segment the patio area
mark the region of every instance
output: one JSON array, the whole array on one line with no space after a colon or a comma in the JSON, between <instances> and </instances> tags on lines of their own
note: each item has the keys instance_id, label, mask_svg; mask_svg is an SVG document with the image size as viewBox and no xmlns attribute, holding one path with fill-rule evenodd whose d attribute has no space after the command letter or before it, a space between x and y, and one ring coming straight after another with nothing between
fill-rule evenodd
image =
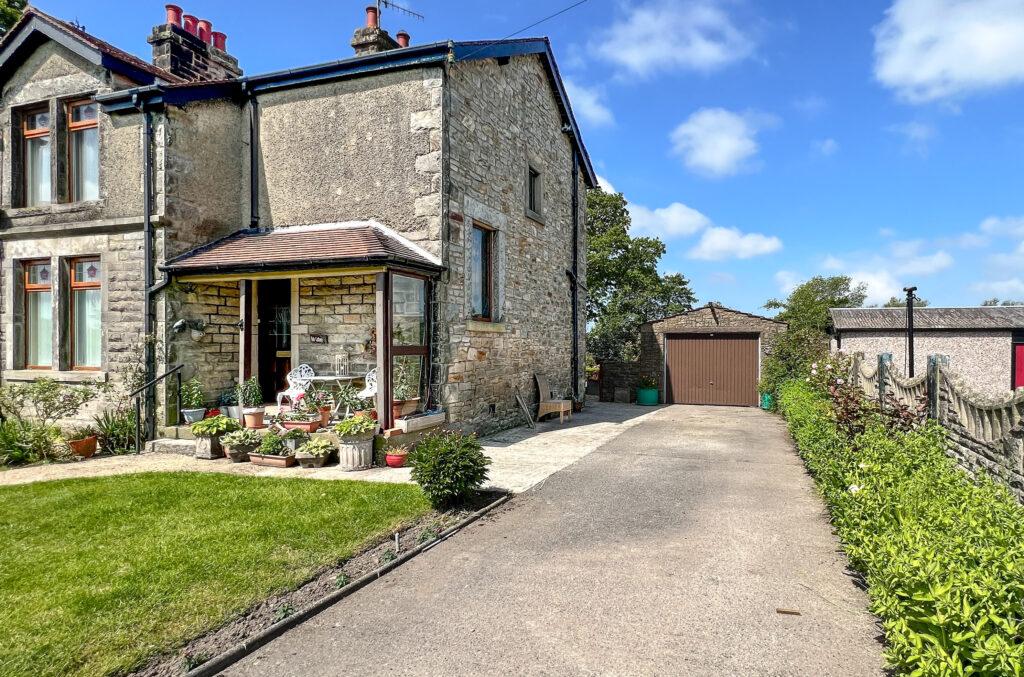
<instances>
[{"instance_id":1,"label":"patio area","mask_svg":"<svg viewBox=\"0 0 1024 677\"><path fill-rule=\"evenodd\" d=\"M553 474L571 465L626 430L641 424L659 409L624 404L594 402L562 425L556 420L539 423L534 430L525 425L481 439L485 454L492 459L487 487L518 493L536 486ZM249 463L235 464L226 459L210 461L177 454L154 452L137 455L97 458L77 463L44 465L13 469L0 473L0 486L74 478L152 472L214 472L265 477L298 477L327 480L357 480L411 484L410 468L393 469L377 467L362 471L346 472L330 466L318 469L287 468L279 469L256 466Z\"/></svg>"}]
</instances>

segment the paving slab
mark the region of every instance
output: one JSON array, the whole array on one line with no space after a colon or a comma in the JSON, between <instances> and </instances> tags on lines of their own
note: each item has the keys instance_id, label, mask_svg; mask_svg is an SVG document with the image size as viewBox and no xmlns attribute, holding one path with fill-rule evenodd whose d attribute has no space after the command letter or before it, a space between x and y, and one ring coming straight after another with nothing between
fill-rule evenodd
<instances>
[{"instance_id":1,"label":"paving slab","mask_svg":"<svg viewBox=\"0 0 1024 677\"><path fill-rule=\"evenodd\" d=\"M516 498L505 507L260 649L225 673L232 676L387 674L412 675L530 674L773 675L882 675L884 669L877 620L867 612L867 596L853 582L822 504L791 443L782 420L754 409L670 406L654 412Z\"/></svg>"}]
</instances>

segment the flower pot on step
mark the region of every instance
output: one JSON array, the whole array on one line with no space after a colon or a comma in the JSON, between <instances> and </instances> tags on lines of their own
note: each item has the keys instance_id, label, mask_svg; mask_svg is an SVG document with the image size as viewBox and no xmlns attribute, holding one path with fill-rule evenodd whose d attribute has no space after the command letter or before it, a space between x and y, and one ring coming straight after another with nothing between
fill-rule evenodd
<instances>
[{"instance_id":1,"label":"flower pot on step","mask_svg":"<svg viewBox=\"0 0 1024 677\"><path fill-rule=\"evenodd\" d=\"M256 429L265 427L264 420L265 412L265 408L259 407L253 408L244 408L242 413L243 413L244 424L246 428L256 428Z\"/></svg>"},{"instance_id":2,"label":"flower pot on step","mask_svg":"<svg viewBox=\"0 0 1024 677\"><path fill-rule=\"evenodd\" d=\"M295 429L303 430L304 432L311 433L316 431L320 426L320 420L301 421L282 421L281 426L288 430Z\"/></svg>"},{"instance_id":3,"label":"flower pot on step","mask_svg":"<svg viewBox=\"0 0 1024 677\"><path fill-rule=\"evenodd\" d=\"M388 451L385 455L385 460L388 467L395 468L402 468L406 463L408 455L408 452L394 453Z\"/></svg>"},{"instance_id":4,"label":"flower pot on step","mask_svg":"<svg viewBox=\"0 0 1024 677\"><path fill-rule=\"evenodd\" d=\"M331 407L323 407L319 409L320 418L320 427L326 428L329 426L331 417L332 411Z\"/></svg>"},{"instance_id":5,"label":"flower pot on step","mask_svg":"<svg viewBox=\"0 0 1024 677\"><path fill-rule=\"evenodd\" d=\"M185 420L186 424L196 423L204 418L206 412L206 408L193 408L191 409L183 409L182 414Z\"/></svg>"},{"instance_id":6,"label":"flower pot on step","mask_svg":"<svg viewBox=\"0 0 1024 677\"><path fill-rule=\"evenodd\" d=\"M294 456L302 468L319 468L324 466L327 460L327 455L315 456L311 454L302 453L298 453Z\"/></svg>"},{"instance_id":7,"label":"flower pot on step","mask_svg":"<svg viewBox=\"0 0 1024 677\"><path fill-rule=\"evenodd\" d=\"M341 438L339 446L339 469L346 471L360 470L370 468L373 462L373 437L367 438Z\"/></svg>"},{"instance_id":8,"label":"flower pot on step","mask_svg":"<svg viewBox=\"0 0 1024 677\"><path fill-rule=\"evenodd\" d=\"M224 451L220 442L220 436L215 436L211 437L196 437L195 456L197 458L207 460L212 460L224 457Z\"/></svg>"},{"instance_id":9,"label":"flower pot on step","mask_svg":"<svg viewBox=\"0 0 1024 677\"><path fill-rule=\"evenodd\" d=\"M242 411L242 407L235 405L222 407L224 414L230 418L237 420L241 422L243 420Z\"/></svg>"},{"instance_id":10,"label":"flower pot on step","mask_svg":"<svg viewBox=\"0 0 1024 677\"><path fill-rule=\"evenodd\" d=\"M84 459L92 457L97 452L97 436L93 435L82 439L69 441L68 443L71 450L74 455Z\"/></svg>"},{"instance_id":11,"label":"flower pot on step","mask_svg":"<svg viewBox=\"0 0 1024 677\"><path fill-rule=\"evenodd\" d=\"M253 465L271 467L286 468L295 465L296 459L294 455L282 456L268 455L250 452L249 459Z\"/></svg>"}]
</instances>

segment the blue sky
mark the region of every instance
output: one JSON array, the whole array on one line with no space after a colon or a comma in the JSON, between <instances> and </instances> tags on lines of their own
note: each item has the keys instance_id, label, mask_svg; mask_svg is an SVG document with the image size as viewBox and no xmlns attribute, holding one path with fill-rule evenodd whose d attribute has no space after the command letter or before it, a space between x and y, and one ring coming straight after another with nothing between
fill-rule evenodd
<instances>
[{"instance_id":1,"label":"blue sky","mask_svg":"<svg viewBox=\"0 0 1024 677\"><path fill-rule=\"evenodd\" d=\"M847 273L869 285L870 301L881 302L910 283L935 305L971 305L989 297L1024 299L1024 4L1018 0L894 0L871 2L713 0L593 0L525 34L550 36L598 174L631 202L637 231L659 235L669 247L662 268L689 277L698 296L757 313L767 298L783 294L796 282L815 274ZM186 12L211 19L246 72L255 73L349 56L348 40L363 17L364 1L283 3L202 0L182 3ZM384 12L384 28L409 30L414 42L503 37L572 2L535 1L491 3L450 0L410 0L405 4L426 15L424 22ZM38 5L140 56L149 57L145 36L163 16L162 3L41 0Z\"/></svg>"}]
</instances>

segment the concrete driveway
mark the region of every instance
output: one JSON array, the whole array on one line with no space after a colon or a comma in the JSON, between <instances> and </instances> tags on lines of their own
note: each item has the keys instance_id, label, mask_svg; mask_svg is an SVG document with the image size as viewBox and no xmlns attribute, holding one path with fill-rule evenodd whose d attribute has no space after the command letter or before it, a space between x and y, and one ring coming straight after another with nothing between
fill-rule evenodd
<instances>
[{"instance_id":1,"label":"concrete driveway","mask_svg":"<svg viewBox=\"0 0 1024 677\"><path fill-rule=\"evenodd\" d=\"M478 523L263 648L228 671L229 675L477 674L879 675L883 668L877 623L866 611L867 597L851 581L820 501L793 448L781 420L754 409L669 406L512 501L505 509Z\"/></svg>"}]
</instances>

